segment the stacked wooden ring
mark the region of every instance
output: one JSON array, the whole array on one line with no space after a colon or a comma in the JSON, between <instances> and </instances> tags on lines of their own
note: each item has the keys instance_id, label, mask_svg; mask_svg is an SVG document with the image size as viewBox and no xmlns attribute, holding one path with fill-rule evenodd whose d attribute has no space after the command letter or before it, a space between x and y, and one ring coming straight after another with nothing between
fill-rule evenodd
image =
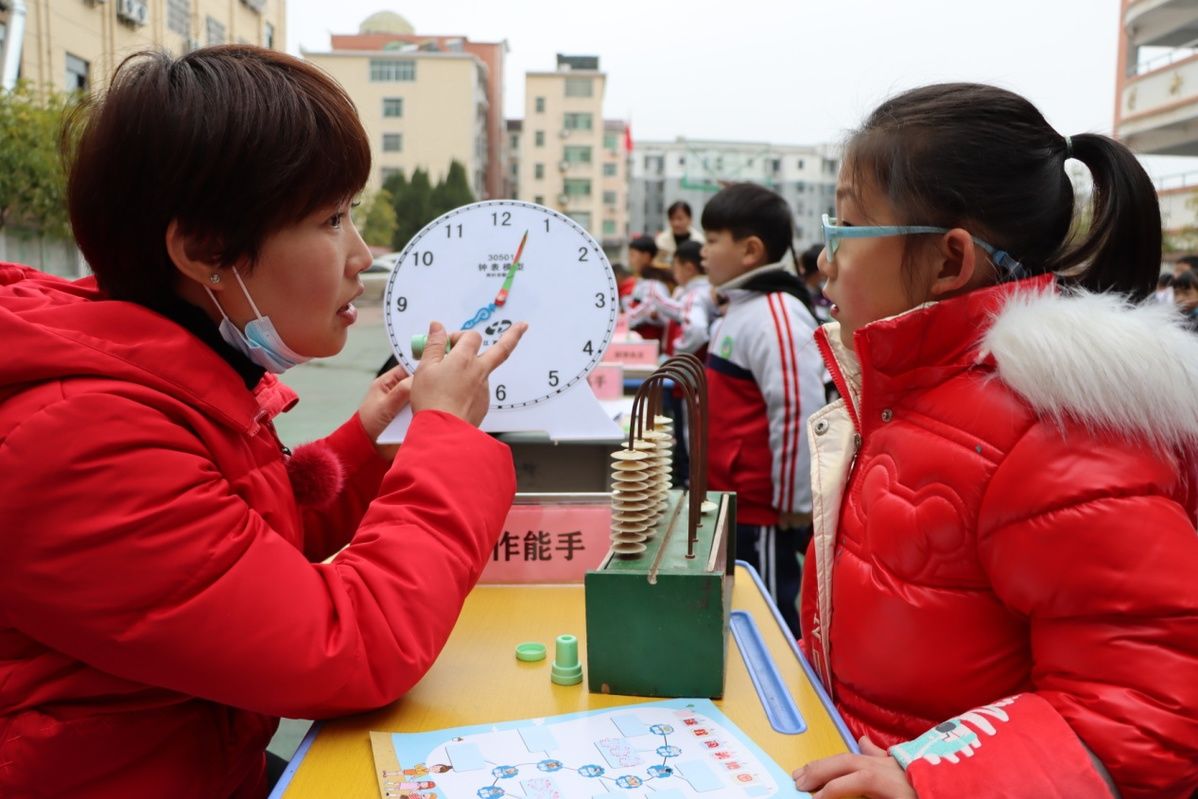
<instances>
[{"instance_id":1,"label":"stacked wooden ring","mask_svg":"<svg viewBox=\"0 0 1198 799\"><path fill-rule=\"evenodd\" d=\"M633 441L632 445L612 454L612 500L611 549L618 557L636 557L646 550L645 541L655 533L657 521L664 511L668 498L672 460L672 423L667 417L657 417L658 426L646 431L642 440Z\"/></svg>"}]
</instances>

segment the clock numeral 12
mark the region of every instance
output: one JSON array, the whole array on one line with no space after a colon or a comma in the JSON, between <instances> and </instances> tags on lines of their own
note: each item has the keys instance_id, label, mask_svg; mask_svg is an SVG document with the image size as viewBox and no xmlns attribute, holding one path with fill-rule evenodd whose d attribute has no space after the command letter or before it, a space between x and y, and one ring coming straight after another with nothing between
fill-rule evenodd
<instances>
[{"instance_id":1,"label":"clock numeral 12","mask_svg":"<svg viewBox=\"0 0 1198 799\"><path fill-rule=\"evenodd\" d=\"M511 213L506 211L501 214L497 212L492 213L493 222L493 226L510 226Z\"/></svg>"}]
</instances>

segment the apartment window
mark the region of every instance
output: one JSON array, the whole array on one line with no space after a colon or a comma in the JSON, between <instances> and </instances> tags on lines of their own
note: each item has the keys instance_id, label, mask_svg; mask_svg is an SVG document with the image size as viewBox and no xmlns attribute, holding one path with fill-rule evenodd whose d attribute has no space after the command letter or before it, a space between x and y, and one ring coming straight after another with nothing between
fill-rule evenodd
<instances>
[{"instance_id":1,"label":"apartment window","mask_svg":"<svg viewBox=\"0 0 1198 799\"><path fill-rule=\"evenodd\" d=\"M383 116L386 118L398 118L403 116L403 98L383 98Z\"/></svg>"},{"instance_id":2,"label":"apartment window","mask_svg":"<svg viewBox=\"0 0 1198 799\"><path fill-rule=\"evenodd\" d=\"M185 37L191 37L191 0L167 0L167 23L168 29Z\"/></svg>"},{"instance_id":3,"label":"apartment window","mask_svg":"<svg viewBox=\"0 0 1198 799\"><path fill-rule=\"evenodd\" d=\"M797 165L798 169L802 170L805 166L805 161L801 158L797 160Z\"/></svg>"},{"instance_id":4,"label":"apartment window","mask_svg":"<svg viewBox=\"0 0 1198 799\"><path fill-rule=\"evenodd\" d=\"M385 133L383 136L383 152L398 152L402 151L402 134L398 133Z\"/></svg>"},{"instance_id":5,"label":"apartment window","mask_svg":"<svg viewBox=\"0 0 1198 799\"><path fill-rule=\"evenodd\" d=\"M544 131L536 131L534 137L534 143L536 147L543 147L545 142Z\"/></svg>"},{"instance_id":6,"label":"apartment window","mask_svg":"<svg viewBox=\"0 0 1198 799\"><path fill-rule=\"evenodd\" d=\"M565 96L570 97L593 97L593 80L589 78L568 77L565 81Z\"/></svg>"},{"instance_id":7,"label":"apartment window","mask_svg":"<svg viewBox=\"0 0 1198 799\"><path fill-rule=\"evenodd\" d=\"M617 176L618 169L618 165L614 163L605 163L603 166L603 175L606 177L612 177Z\"/></svg>"},{"instance_id":8,"label":"apartment window","mask_svg":"<svg viewBox=\"0 0 1198 799\"><path fill-rule=\"evenodd\" d=\"M380 174L381 180L385 183L390 178L402 172L401 169L393 167L382 167L380 170Z\"/></svg>"},{"instance_id":9,"label":"apartment window","mask_svg":"<svg viewBox=\"0 0 1198 799\"><path fill-rule=\"evenodd\" d=\"M566 215L568 216L585 229L589 230L591 225L592 216L590 212L573 212Z\"/></svg>"},{"instance_id":10,"label":"apartment window","mask_svg":"<svg viewBox=\"0 0 1198 799\"><path fill-rule=\"evenodd\" d=\"M618 149L619 143L617 134L613 132L605 132L603 142L604 149L615 152Z\"/></svg>"},{"instance_id":11,"label":"apartment window","mask_svg":"<svg viewBox=\"0 0 1198 799\"><path fill-rule=\"evenodd\" d=\"M223 44L226 42L226 26L211 16L206 16L206 42L208 46Z\"/></svg>"},{"instance_id":12,"label":"apartment window","mask_svg":"<svg viewBox=\"0 0 1198 799\"><path fill-rule=\"evenodd\" d=\"M569 178L564 180L564 190L565 194L572 197L587 196L591 194L591 179L575 179Z\"/></svg>"},{"instance_id":13,"label":"apartment window","mask_svg":"<svg viewBox=\"0 0 1198 799\"><path fill-rule=\"evenodd\" d=\"M519 136L516 134L512 134L510 137L510 148L513 150L518 150L519 146Z\"/></svg>"},{"instance_id":14,"label":"apartment window","mask_svg":"<svg viewBox=\"0 0 1198 799\"><path fill-rule=\"evenodd\" d=\"M535 97L535 113L545 113L545 97Z\"/></svg>"},{"instance_id":15,"label":"apartment window","mask_svg":"<svg viewBox=\"0 0 1198 799\"><path fill-rule=\"evenodd\" d=\"M536 163L534 166L534 178L539 180L544 178L544 163Z\"/></svg>"},{"instance_id":16,"label":"apartment window","mask_svg":"<svg viewBox=\"0 0 1198 799\"><path fill-rule=\"evenodd\" d=\"M274 49L275 45L275 37L276 33L274 24L268 21L264 23L263 43L265 47Z\"/></svg>"},{"instance_id":17,"label":"apartment window","mask_svg":"<svg viewBox=\"0 0 1198 799\"><path fill-rule=\"evenodd\" d=\"M86 92L89 88L89 62L67 52L66 57L65 89L68 93L76 90Z\"/></svg>"},{"instance_id":18,"label":"apartment window","mask_svg":"<svg viewBox=\"0 0 1198 799\"><path fill-rule=\"evenodd\" d=\"M617 192L613 191L605 191L603 194L603 204L613 206L617 204Z\"/></svg>"},{"instance_id":19,"label":"apartment window","mask_svg":"<svg viewBox=\"0 0 1198 799\"><path fill-rule=\"evenodd\" d=\"M534 203L540 205L544 205L545 199L543 195L536 195L534 198Z\"/></svg>"},{"instance_id":20,"label":"apartment window","mask_svg":"<svg viewBox=\"0 0 1198 799\"><path fill-rule=\"evenodd\" d=\"M593 124L593 115L590 113L566 113L564 116L564 127L569 130L592 130Z\"/></svg>"},{"instance_id":21,"label":"apartment window","mask_svg":"<svg viewBox=\"0 0 1198 799\"><path fill-rule=\"evenodd\" d=\"M564 160L569 163L590 164L592 159L592 148L589 146L568 146L564 147Z\"/></svg>"},{"instance_id":22,"label":"apartment window","mask_svg":"<svg viewBox=\"0 0 1198 799\"><path fill-rule=\"evenodd\" d=\"M602 232L604 236L612 236L616 234L616 224L615 220L607 219L603 221L602 228Z\"/></svg>"},{"instance_id":23,"label":"apartment window","mask_svg":"<svg viewBox=\"0 0 1198 799\"><path fill-rule=\"evenodd\" d=\"M415 80L416 66L415 61L405 60L393 60L371 59L370 64L370 82L399 82Z\"/></svg>"}]
</instances>

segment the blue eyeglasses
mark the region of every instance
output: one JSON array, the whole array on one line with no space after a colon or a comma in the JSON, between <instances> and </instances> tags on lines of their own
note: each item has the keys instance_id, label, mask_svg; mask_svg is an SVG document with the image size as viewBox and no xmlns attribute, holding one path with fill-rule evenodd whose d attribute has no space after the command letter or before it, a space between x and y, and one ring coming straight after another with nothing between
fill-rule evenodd
<instances>
[{"instance_id":1,"label":"blue eyeglasses","mask_svg":"<svg viewBox=\"0 0 1198 799\"><path fill-rule=\"evenodd\" d=\"M840 239L849 238L870 238L922 234L939 234L949 232L949 228L930 226L840 226L838 220L825 213L822 217L822 225L826 246L828 263L834 263ZM1005 251L999 250L981 239L973 237L973 241L987 253L995 266L1006 273L1009 279L1017 279L1026 276L1024 266Z\"/></svg>"}]
</instances>

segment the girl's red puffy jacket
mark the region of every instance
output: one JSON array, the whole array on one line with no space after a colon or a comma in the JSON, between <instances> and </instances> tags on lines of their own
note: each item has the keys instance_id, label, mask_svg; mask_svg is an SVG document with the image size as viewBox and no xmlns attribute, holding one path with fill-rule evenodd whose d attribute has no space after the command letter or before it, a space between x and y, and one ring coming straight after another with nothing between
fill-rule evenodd
<instances>
[{"instance_id":1,"label":"girl's red puffy jacket","mask_svg":"<svg viewBox=\"0 0 1198 799\"><path fill-rule=\"evenodd\" d=\"M1187 797L1198 784L1198 490L1193 454L1198 438L1198 340L1178 326L1167 306L1128 307L1112 296L1058 294L1047 277L979 291L877 322L855 332L855 358L828 327L816 334L844 398L811 416L815 533L803 577L803 643L851 729L893 749L921 798L970 796L1069 797L1110 796L1103 770L1125 798Z\"/></svg>"},{"instance_id":2,"label":"girl's red puffy jacket","mask_svg":"<svg viewBox=\"0 0 1198 799\"><path fill-rule=\"evenodd\" d=\"M341 462L345 484L323 508L298 506L271 418L294 403L295 395L269 375L251 393L230 366L183 328L140 306L105 300L89 279L73 283L0 263L0 553L0 796L191 797L261 796L265 791L263 753L280 716L318 718L373 708L393 701L418 681L437 656L499 533L516 486L509 449L453 416L420 412L393 466L380 460L356 417L316 446ZM350 544L329 563L317 563Z\"/></svg>"}]
</instances>

